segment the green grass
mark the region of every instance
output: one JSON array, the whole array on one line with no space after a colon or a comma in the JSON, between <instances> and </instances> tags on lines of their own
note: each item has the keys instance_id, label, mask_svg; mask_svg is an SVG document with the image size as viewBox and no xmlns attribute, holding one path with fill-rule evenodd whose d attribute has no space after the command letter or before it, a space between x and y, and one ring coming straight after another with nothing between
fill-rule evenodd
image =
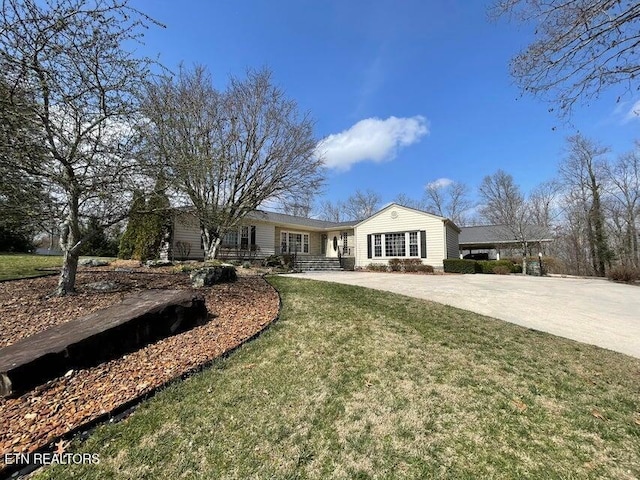
<instances>
[{"instance_id":1,"label":"green grass","mask_svg":"<svg viewBox=\"0 0 640 480\"><path fill-rule=\"evenodd\" d=\"M23 254L16 254L0 253L0 280L25 278L41 276L46 273L38 270L45 268L56 268L62 265L62 256L50 256Z\"/></svg>"},{"instance_id":2,"label":"green grass","mask_svg":"<svg viewBox=\"0 0 640 480\"><path fill-rule=\"evenodd\" d=\"M204 372L165 389L122 423L100 426L86 442L73 444L73 451L99 453L99 466L60 466L39 471L35 478L245 478L312 479L425 478L632 479L640 476L640 360L527 329L443 305L351 286L277 277L269 280L281 291L283 302L282 318L263 335Z\"/></svg>"}]
</instances>

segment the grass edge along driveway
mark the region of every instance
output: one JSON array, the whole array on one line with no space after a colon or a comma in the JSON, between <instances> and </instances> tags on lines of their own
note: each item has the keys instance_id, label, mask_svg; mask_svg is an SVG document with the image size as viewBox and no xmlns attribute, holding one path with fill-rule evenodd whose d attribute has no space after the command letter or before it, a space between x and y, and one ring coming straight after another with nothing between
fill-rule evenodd
<instances>
[{"instance_id":1,"label":"grass edge along driveway","mask_svg":"<svg viewBox=\"0 0 640 480\"><path fill-rule=\"evenodd\" d=\"M172 386L141 406L130 418L118 424L101 426L86 442L73 445L73 451L99 453L100 465L62 466L40 470L35 478L326 478L640 478L640 360L439 304L352 286L273 276L270 280L283 295L282 318L263 335L204 372Z\"/></svg>"}]
</instances>

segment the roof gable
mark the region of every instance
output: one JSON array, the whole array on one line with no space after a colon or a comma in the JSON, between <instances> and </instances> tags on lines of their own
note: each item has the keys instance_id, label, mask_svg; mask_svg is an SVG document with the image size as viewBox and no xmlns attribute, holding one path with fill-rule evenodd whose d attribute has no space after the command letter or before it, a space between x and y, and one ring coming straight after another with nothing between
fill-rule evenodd
<instances>
[{"instance_id":1,"label":"roof gable","mask_svg":"<svg viewBox=\"0 0 640 480\"><path fill-rule=\"evenodd\" d=\"M398 208L398 209L416 213L445 222L450 222L455 228L459 228L455 224L446 218L441 216L436 215L428 212L398 204L399 203L392 202L375 213L368 217L360 221L356 225L356 227L382 214L388 210L392 208Z\"/></svg>"}]
</instances>

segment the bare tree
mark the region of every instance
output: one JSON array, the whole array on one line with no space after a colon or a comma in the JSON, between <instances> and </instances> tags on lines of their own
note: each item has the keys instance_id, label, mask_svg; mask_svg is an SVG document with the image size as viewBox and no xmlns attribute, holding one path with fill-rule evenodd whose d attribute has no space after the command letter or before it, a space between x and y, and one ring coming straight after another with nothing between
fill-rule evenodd
<instances>
[{"instance_id":1,"label":"bare tree","mask_svg":"<svg viewBox=\"0 0 640 480\"><path fill-rule=\"evenodd\" d=\"M515 183L513 177L502 170L499 170L491 176L485 176L478 190L483 203L481 214L492 224L502 226L513 236L513 240L517 241L522 245L523 257L523 272L526 272L526 260L529 238L530 210L520 189Z\"/></svg>"},{"instance_id":2,"label":"bare tree","mask_svg":"<svg viewBox=\"0 0 640 480\"><path fill-rule=\"evenodd\" d=\"M323 179L322 160L314 156L316 141L313 135L313 123L308 114L300 114L296 102L286 98L284 92L272 83L270 70L249 71L245 79L231 77L226 91L217 91L213 86L209 73L202 67L195 67L192 72L182 68L177 76L167 76L148 86L144 110L148 123L145 136L172 186L193 209L199 221L207 258L215 258L224 234L238 225L245 215L267 201L275 201L315 192L321 187Z\"/></svg>"},{"instance_id":3,"label":"bare tree","mask_svg":"<svg viewBox=\"0 0 640 480\"><path fill-rule=\"evenodd\" d=\"M533 94L545 96L560 108L561 112L568 113L576 101L597 97L604 90L615 85L621 85L629 91L637 90L640 71L640 3L635 1L587 0L555 0L543 2L536 0L497 0L492 12L499 16L509 16L525 23L535 24L535 40L511 61L511 71L523 90Z\"/></svg>"},{"instance_id":4,"label":"bare tree","mask_svg":"<svg viewBox=\"0 0 640 480\"><path fill-rule=\"evenodd\" d=\"M320 209L319 218L326 221L335 222L341 222L346 221L349 219L347 215L344 203L340 201L333 202L328 200L326 200L320 203Z\"/></svg>"},{"instance_id":5,"label":"bare tree","mask_svg":"<svg viewBox=\"0 0 640 480\"><path fill-rule=\"evenodd\" d=\"M574 205L573 212L581 212L594 273L599 276L605 276L606 267L611 261L613 256L608 244L602 201L602 183L605 177L605 161L603 157L609 150L578 134L567 138L567 155L560 167L560 174L567 192L565 202L569 205Z\"/></svg>"},{"instance_id":6,"label":"bare tree","mask_svg":"<svg viewBox=\"0 0 640 480\"><path fill-rule=\"evenodd\" d=\"M615 164L604 164L604 172L607 178L606 189L612 198L609 207L610 213L609 217L615 224L619 248L617 249L620 260L624 263L640 267L640 255L638 243L640 215L640 142L636 142L636 150L619 156Z\"/></svg>"},{"instance_id":7,"label":"bare tree","mask_svg":"<svg viewBox=\"0 0 640 480\"><path fill-rule=\"evenodd\" d=\"M43 133L42 144L45 154L13 163L12 167L47 185L62 207L61 247L64 255L57 293L61 295L73 292L80 249L84 240L81 228L83 220L97 219L102 226L113 224L127 215L124 191L134 176L137 136L132 127L138 111L136 100L139 85L149 73L150 60L136 58L123 49L123 44L139 40L142 30L154 22L128 5L127 0L52 0L44 3L33 0L3 0L0 21L0 67L11 84L24 90L36 106L35 116L38 128Z\"/></svg>"},{"instance_id":8,"label":"bare tree","mask_svg":"<svg viewBox=\"0 0 640 480\"><path fill-rule=\"evenodd\" d=\"M356 190L356 192L350 196L349 196L344 205L345 212L348 219L358 221L362 220L374 214L379 208L381 201L381 196L377 193L368 189L366 191Z\"/></svg>"},{"instance_id":9,"label":"bare tree","mask_svg":"<svg viewBox=\"0 0 640 480\"><path fill-rule=\"evenodd\" d=\"M544 226L548 228L552 227L554 223L558 221L562 211L559 204L560 200L561 186L558 181L553 180L541 183L530 192L528 200L530 209L532 223L536 225Z\"/></svg>"},{"instance_id":10,"label":"bare tree","mask_svg":"<svg viewBox=\"0 0 640 480\"><path fill-rule=\"evenodd\" d=\"M415 209L424 211L428 209L428 206L425 198L418 199L410 197L403 193L400 193L395 197L393 201L398 204L407 207Z\"/></svg>"},{"instance_id":11,"label":"bare tree","mask_svg":"<svg viewBox=\"0 0 640 480\"><path fill-rule=\"evenodd\" d=\"M313 200L315 192L304 194L294 197L284 198L279 204L279 208L283 213L296 216L310 218L313 213Z\"/></svg>"},{"instance_id":12,"label":"bare tree","mask_svg":"<svg viewBox=\"0 0 640 480\"><path fill-rule=\"evenodd\" d=\"M444 182L435 181L427 184L425 188L425 199L426 209L438 215L448 218L458 225L464 225L468 222L467 213L472 208L472 203L469 199L468 188L465 184L458 182Z\"/></svg>"}]
</instances>

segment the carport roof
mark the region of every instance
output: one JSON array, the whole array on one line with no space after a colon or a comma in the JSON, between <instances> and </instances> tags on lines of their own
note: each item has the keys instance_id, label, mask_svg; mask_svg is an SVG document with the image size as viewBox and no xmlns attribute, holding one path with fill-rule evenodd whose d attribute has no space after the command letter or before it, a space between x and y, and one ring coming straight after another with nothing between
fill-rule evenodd
<instances>
[{"instance_id":1,"label":"carport roof","mask_svg":"<svg viewBox=\"0 0 640 480\"><path fill-rule=\"evenodd\" d=\"M509 228L504 225L479 225L481 226L462 227L459 237L459 243L461 247L465 245L492 245L514 243L519 243L519 241ZM536 225L527 225L525 231L528 242L547 242L552 241L552 237L551 233L547 227Z\"/></svg>"}]
</instances>

